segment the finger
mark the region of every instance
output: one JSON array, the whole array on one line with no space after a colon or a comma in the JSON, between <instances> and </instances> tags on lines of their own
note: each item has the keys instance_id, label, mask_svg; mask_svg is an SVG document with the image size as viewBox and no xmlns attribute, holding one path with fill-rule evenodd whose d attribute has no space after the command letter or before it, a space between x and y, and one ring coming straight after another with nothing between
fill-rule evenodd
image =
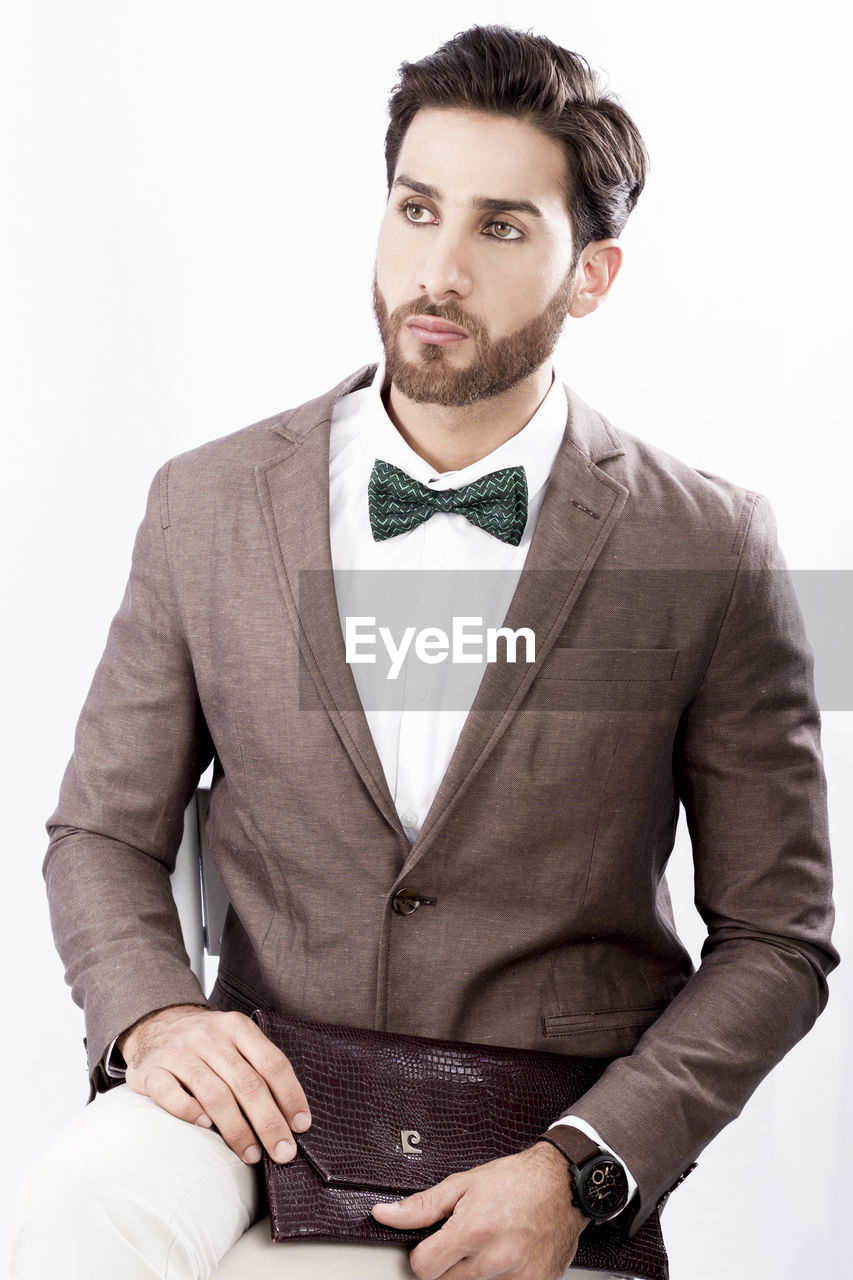
<instances>
[{"instance_id":1,"label":"finger","mask_svg":"<svg viewBox=\"0 0 853 1280\"><path fill-rule=\"evenodd\" d=\"M208 1065L230 1091L240 1112L272 1159L278 1162L290 1161L296 1154L296 1145L288 1125L266 1083L251 1064L228 1042L215 1048L208 1058Z\"/></svg>"},{"instance_id":2,"label":"finger","mask_svg":"<svg viewBox=\"0 0 853 1280\"><path fill-rule=\"evenodd\" d=\"M464 1192L464 1183L459 1179L451 1177L427 1189L395 1202L380 1202L373 1206L372 1213L376 1220L399 1228L410 1229L429 1226L450 1215Z\"/></svg>"},{"instance_id":3,"label":"finger","mask_svg":"<svg viewBox=\"0 0 853 1280\"><path fill-rule=\"evenodd\" d=\"M206 1115L210 1117L228 1146L247 1164L257 1163L262 1155L254 1129L239 1105L229 1084L207 1063L195 1056L186 1055L171 1067L177 1079L198 1102Z\"/></svg>"},{"instance_id":4,"label":"finger","mask_svg":"<svg viewBox=\"0 0 853 1280\"><path fill-rule=\"evenodd\" d=\"M410 1252L409 1261L412 1270L419 1280L447 1280L451 1276L456 1276L458 1267L464 1267L470 1263L470 1250L462 1241L458 1233L452 1234L446 1226Z\"/></svg>"},{"instance_id":5,"label":"finger","mask_svg":"<svg viewBox=\"0 0 853 1280\"><path fill-rule=\"evenodd\" d=\"M155 1067L145 1077L145 1090L134 1087L141 1083L129 1068L125 1082L136 1092L143 1092L165 1111L186 1122L209 1128L213 1123L196 1098L187 1092L170 1072L163 1068Z\"/></svg>"},{"instance_id":6,"label":"finger","mask_svg":"<svg viewBox=\"0 0 853 1280\"><path fill-rule=\"evenodd\" d=\"M493 1262L481 1255L471 1256L464 1256L454 1263L449 1264L446 1269L436 1271L430 1267L424 1267L415 1260L416 1249L410 1256L410 1264L415 1275L420 1280L501 1280L502 1277L512 1275L518 1277L517 1267L504 1267L500 1262ZM542 1273L534 1272L530 1280L542 1280Z\"/></svg>"},{"instance_id":7,"label":"finger","mask_svg":"<svg viewBox=\"0 0 853 1280\"><path fill-rule=\"evenodd\" d=\"M307 1098L287 1056L266 1037L257 1025L239 1014L241 1020L236 1024L235 1045L267 1084L271 1094L290 1128L296 1132L304 1132L311 1124L310 1109Z\"/></svg>"}]
</instances>

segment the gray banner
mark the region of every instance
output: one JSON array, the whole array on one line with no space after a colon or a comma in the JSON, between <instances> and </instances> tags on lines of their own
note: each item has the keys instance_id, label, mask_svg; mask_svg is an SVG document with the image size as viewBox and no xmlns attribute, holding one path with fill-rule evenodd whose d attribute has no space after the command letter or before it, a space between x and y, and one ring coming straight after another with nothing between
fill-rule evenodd
<instances>
[{"instance_id":1,"label":"gray banner","mask_svg":"<svg viewBox=\"0 0 853 1280\"><path fill-rule=\"evenodd\" d=\"M338 604L342 655L354 679L353 705L369 710L467 710L490 672L503 668L503 677L488 676L478 706L489 711L492 689L505 704L507 680L515 687L537 666L530 706L538 710L642 711L661 699L688 698L701 681L722 625L739 625L726 608L749 609L747 636L740 641L747 679L759 680L769 664L791 662L793 679L812 648L817 699L822 710L853 710L853 570L741 573L732 607L733 573L714 570L603 570L583 576L570 572L477 572L469 570L302 572L299 584L299 608L309 636L327 614L330 600ZM317 691L307 667L303 664L303 706L317 708ZM809 642L802 647L802 617Z\"/></svg>"}]
</instances>

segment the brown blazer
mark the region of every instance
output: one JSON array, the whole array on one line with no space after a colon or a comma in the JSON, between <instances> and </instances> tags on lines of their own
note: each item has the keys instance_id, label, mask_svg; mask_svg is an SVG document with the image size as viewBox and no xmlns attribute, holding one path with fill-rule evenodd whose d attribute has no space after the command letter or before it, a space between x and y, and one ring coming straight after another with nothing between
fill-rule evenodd
<instances>
[{"instance_id":1,"label":"brown blazer","mask_svg":"<svg viewBox=\"0 0 853 1280\"><path fill-rule=\"evenodd\" d=\"M265 1004L306 1018L578 1054L622 1055L575 1107L616 1148L636 1175L641 1193L635 1227L821 1011L833 964L827 828L810 655L764 501L622 434L570 392L568 424L507 624L535 629L536 662L490 666L421 833L412 849L399 822L347 664L331 574L328 505L328 436L333 402L373 376L367 367L318 399L176 458L156 476L136 544L130 581L81 717L44 864L55 934L75 999L84 1007L93 1086L109 1087L100 1062L112 1038L149 1010L205 998L188 966L168 885L185 805L211 756L215 765L208 840L231 902L213 1005L246 1010ZM674 931L664 873L681 800L687 812L695 857L696 900L709 934L697 974ZM393 895L403 885L436 902L405 916L392 910Z\"/></svg>"}]
</instances>

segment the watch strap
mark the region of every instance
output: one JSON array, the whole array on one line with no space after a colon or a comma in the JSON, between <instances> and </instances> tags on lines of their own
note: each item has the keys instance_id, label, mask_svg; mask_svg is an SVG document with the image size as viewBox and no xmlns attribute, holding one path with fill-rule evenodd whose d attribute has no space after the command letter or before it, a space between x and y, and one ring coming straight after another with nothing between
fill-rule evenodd
<instances>
[{"instance_id":1,"label":"watch strap","mask_svg":"<svg viewBox=\"0 0 853 1280\"><path fill-rule=\"evenodd\" d=\"M587 1135L573 1126L558 1124L541 1134L536 1141L546 1141L558 1149L571 1164L579 1168L587 1161L601 1153L601 1148Z\"/></svg>"}]
</instances>

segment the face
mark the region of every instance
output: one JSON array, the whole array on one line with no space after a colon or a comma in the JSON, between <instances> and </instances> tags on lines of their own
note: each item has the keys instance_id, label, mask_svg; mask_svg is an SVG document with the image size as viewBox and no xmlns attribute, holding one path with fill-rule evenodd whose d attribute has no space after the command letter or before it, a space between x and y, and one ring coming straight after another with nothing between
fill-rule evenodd
<instances>
[{"instance_id":1,"label":"face","mask_svg":"<svg viewBox=\"0 0 853 1280\"><path fill-rule=\"evenodd\" d=\"M425 109L417 113L404 137L378 243L373 302L386 355L387 372L399 392L417 402L461 406L508 391L550 358L573 297L572 236L566 200L567 174L563 148L532 125L508 117L456 109Z\"/></svg>"}]
</instances>

